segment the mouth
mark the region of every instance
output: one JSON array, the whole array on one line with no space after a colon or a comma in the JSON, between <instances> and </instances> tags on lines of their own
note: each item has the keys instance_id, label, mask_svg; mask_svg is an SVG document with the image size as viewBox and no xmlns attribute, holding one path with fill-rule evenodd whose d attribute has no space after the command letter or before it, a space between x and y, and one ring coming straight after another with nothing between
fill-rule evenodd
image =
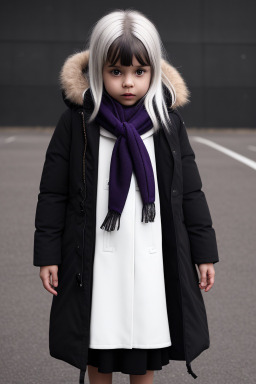
<instances>
[{"instance_id":1,"label":"mouth","mask_svg":"<svg viewBox=\"0 0 256 384\"><path fill-rule=\"evenodd\" d=\"M130 93L127 93L120 95L127 98L131 98L135 96L134 94Z\"/></svg>"}]
</instances>

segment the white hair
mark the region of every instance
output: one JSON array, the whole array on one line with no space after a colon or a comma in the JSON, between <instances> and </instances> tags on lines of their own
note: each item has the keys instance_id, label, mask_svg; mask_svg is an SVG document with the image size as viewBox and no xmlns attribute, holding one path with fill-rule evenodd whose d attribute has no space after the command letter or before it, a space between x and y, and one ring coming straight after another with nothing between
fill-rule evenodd
<instances>
[{"instance_id":1,"label":"white hair","mask_svg":"<svg viewBox=\"0 0 256 384\"><path fill-rule=\"evenodd\" d=\"M124 10L118 9L102 17L95 25L92 31L89 41L89 56L88 71L89 81L92 97L94 101L94 109L88 121L92 121L96 116L100 106L103 90L103 68L105 63L110 56L115 63L121 56L121 65L131 65L133 53L142 65L151 65L151 82L146 95L142 98L146 109L152 121L155 131L159 129L159 119L168 130L171 123L168 113L164 95L163 82L171 94L172 106L176 100L176 93L174 88L167 76L163 72L161 68L161 59L167 57L167 55L158 32L153 23L139 11L128 9ZM111 54L108 52L111 46Z\"/></svg>"}]
</instances>

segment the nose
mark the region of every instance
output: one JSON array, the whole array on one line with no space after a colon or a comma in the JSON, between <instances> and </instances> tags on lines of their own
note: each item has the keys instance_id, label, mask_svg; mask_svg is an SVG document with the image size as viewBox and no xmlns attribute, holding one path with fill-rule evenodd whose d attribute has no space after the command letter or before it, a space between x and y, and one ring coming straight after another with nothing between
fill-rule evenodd
<instances>
[{"instance_id":1,"label":"nose","mask_svg":"<svg viewBox=\"0 0 256 384\"><path fill-rule=\"evenodd\" d=\"M133 87L134 85L132 78L132 76L130 75L126 75L123 82L123 87Z\"/></svg>"}]
</instances>

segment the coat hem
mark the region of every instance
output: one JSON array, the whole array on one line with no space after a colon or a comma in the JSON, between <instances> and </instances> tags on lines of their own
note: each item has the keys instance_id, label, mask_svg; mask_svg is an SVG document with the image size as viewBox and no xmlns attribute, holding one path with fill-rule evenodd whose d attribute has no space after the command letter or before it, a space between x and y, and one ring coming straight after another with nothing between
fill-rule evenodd
<instances>
[{"instance_id":1,"label":"coat hem","mask_svg":"<svg viewBox=\"0 0 256 384\"><path fill-rule=\"evenodd\" d=\"M162 348L171 346L170 342L166 343L163 343L151 346L145 345L132 345L134 346L126 345L95 345L89 346L89 348L96 349L110 349L121 348L130 349L134 348L145 349L151 349Z\"/></svg>"},{"instance_id":2,"label":"coat hem","mask_svg":"<svg viewBox=\"0 0 256 384\"><path fill-rule=\"evenodd\" d=\"M58 355L54 355L54 354L50 352L50 356L58 360L60 360L67 363L72 366L80 370L85 370L86 372L87 366L87 360L85 366L84 363L81 367L81 364L74 362L76 361L71 361L65 358Z\"/></svg>"},{"instance_id":3,"label":"coat hem","mask_svg":"<svg viewBox=\"0 0 256 384\"><path fill-rule=\"evenodd\" d=\"M187 359L185 361L189 364L194 360L204 351L208 349L209 349L210 345L206 345L206 346L201 348L200 351L195 354L191 357L187 357Z\"/></svg>"}]
</instances>

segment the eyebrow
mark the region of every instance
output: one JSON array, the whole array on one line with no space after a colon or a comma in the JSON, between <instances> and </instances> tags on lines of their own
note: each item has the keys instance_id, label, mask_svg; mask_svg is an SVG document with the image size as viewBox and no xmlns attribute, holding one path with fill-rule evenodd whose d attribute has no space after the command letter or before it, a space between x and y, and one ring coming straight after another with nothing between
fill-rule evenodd
<instances>
[{"instance_id":1,"label":"eyebrow","mask_svg":"<svg viewBox=\"0 0 256 384\"><path fill-rule=\"evenodd\" d=\"M122 66L111 65L108 65L108 67L112 67L119 68ZM137 66L132 66L135 67L146 67L146 65L139 65Z\"/></svg>"}]
</instances>

